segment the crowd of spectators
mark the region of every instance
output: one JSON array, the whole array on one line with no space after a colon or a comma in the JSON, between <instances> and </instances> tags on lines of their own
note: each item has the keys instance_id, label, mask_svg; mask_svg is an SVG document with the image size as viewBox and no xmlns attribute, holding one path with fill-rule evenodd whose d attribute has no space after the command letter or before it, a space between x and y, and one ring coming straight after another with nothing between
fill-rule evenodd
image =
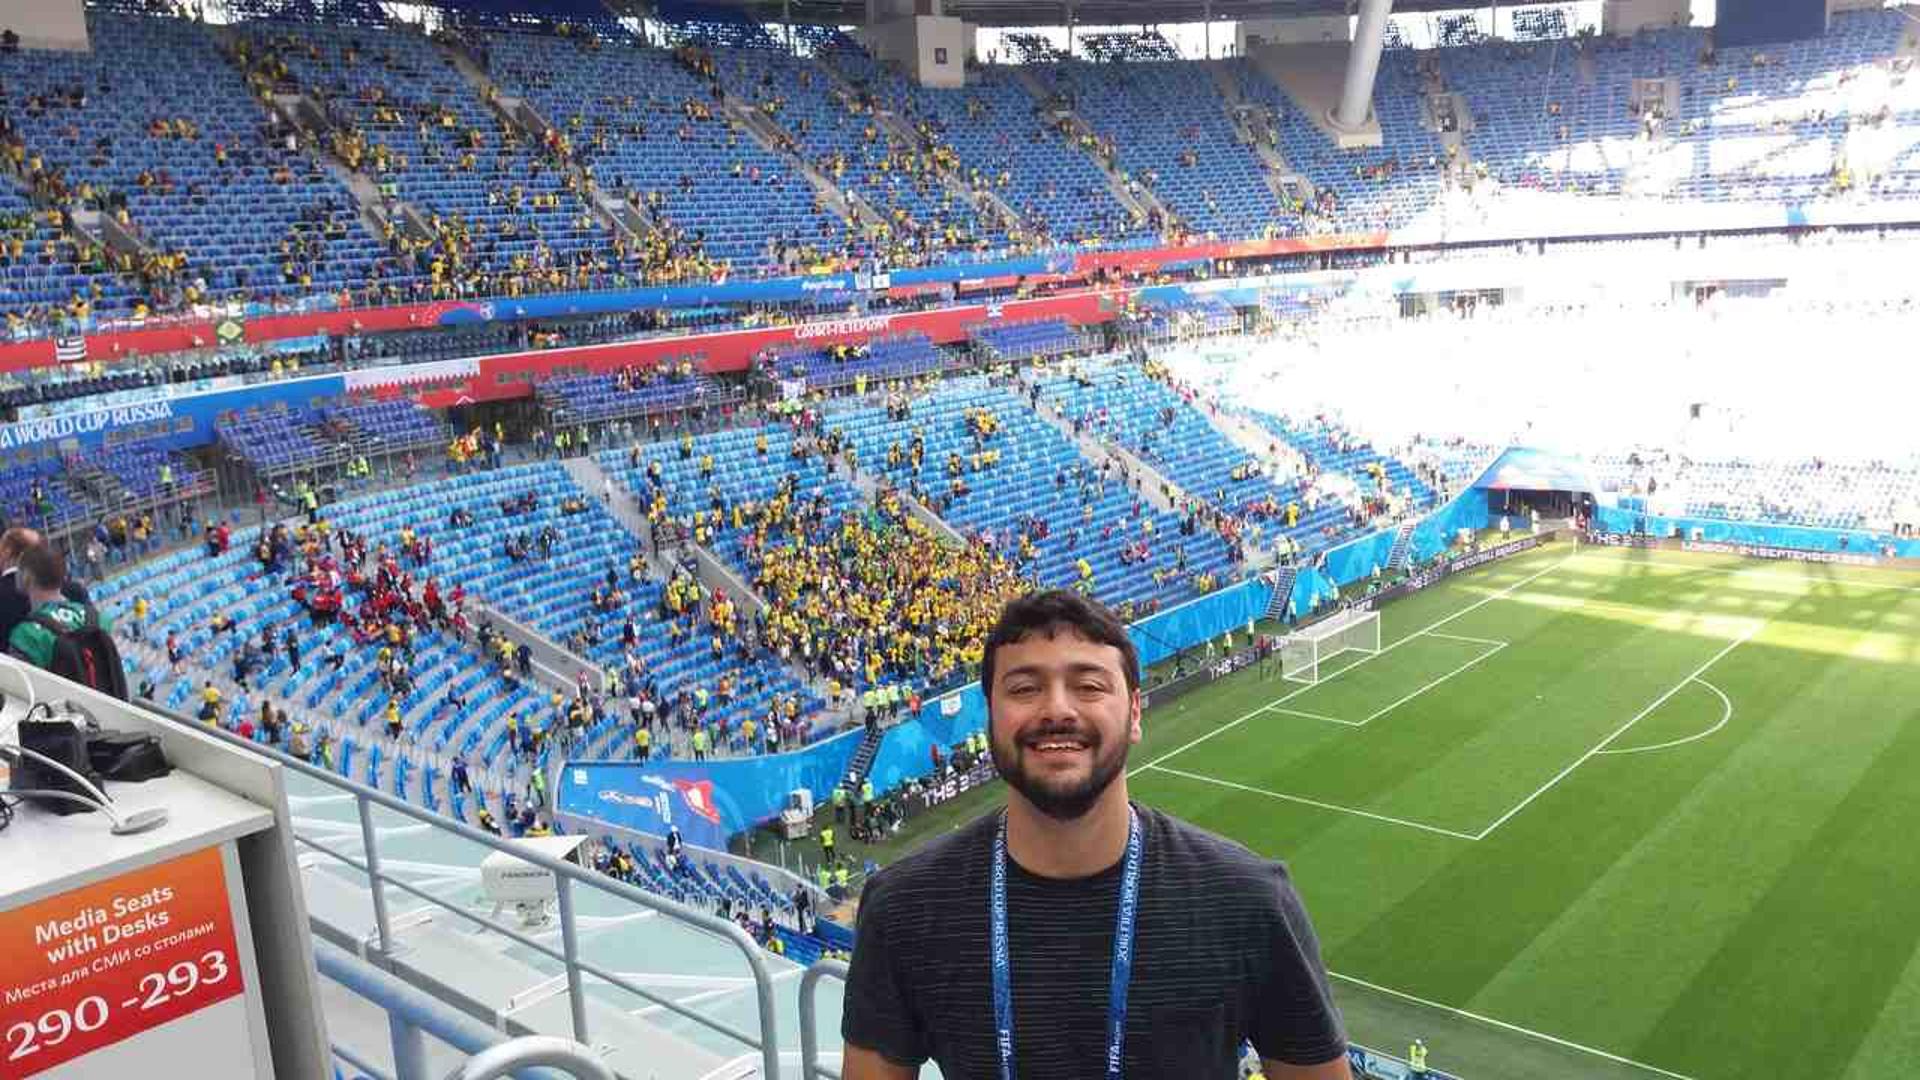
<instances>
[{"instance_id":1,"label":"crowd of spectators","mask_svg":"<svg viewBox=\"0 0 1920 1080\"><path fill-rule=\"evenodd\" d=\"M758 552L753 560L754 585L774 606L768 620L770 641L837 685L870 689L904 685L915 689L943 687L968 674L979 661L979 645L1004 602L1030 588L1009 561L977 538L960 549L943 544L928 527L903 511L896 495L887 490L866 513L846 515L784 545Z\"/></svg>"}]
</instances>

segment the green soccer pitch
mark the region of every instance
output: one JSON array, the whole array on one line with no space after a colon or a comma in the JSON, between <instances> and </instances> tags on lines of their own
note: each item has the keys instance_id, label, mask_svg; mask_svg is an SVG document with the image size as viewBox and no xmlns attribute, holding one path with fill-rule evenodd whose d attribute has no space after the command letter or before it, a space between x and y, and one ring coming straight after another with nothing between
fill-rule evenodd
<instances>
[{"instance_id":1,"label":"green soccer pitch","mask_svg":"<svg viewBox=\"0 0 1920 1080\"><path fill-rule=\"evenodd\" d=\"M1248 670L1149 712L1128 766L1133 796L1287 862L1314 918L1355 1041L1397 1054L1417 1035L1433 1048L1432 1065L1468 1077L1879 1078L1905 1074L1920 1056L1920 574L1554 544L1386 605L1379 654L1346 653L1323 662L1321 683L1306 687ZM917 817L903 834L860 853L884 861L999 802L995 784Z\"/></svg>"}]
</instances>

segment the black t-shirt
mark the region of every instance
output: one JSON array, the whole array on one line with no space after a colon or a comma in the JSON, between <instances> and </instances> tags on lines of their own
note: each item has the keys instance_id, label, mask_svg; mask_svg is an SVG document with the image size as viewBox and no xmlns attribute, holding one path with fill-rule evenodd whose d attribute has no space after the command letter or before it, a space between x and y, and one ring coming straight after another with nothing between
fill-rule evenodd
<instances>
[{"instance_id":1,"label":"black t-shirt","mask_svg":"<svg viewBox=\"0 0 1920 1080\"><path fill-rule=\"evenodd\" d=\"M1122 1071L1126 1080L1232 1080L1241 1038L1250 1039L1262 1057L1294 1064L1318 1064L1344 1055L1347 1046L1311 925L1282 865L1152 809L1138 807L1146 836ZM997 1080L991 984L989 906L992 842L1000 815L989 814L877 873L864 889L843 1015L842 1038L907 1066L934 1059L948 1080ZM1016 1077L1031 1080L1103 1076L1113 941L1122 866L1080 879L1048 879L1029 874L1009 859L1008 894Z\"/></svg>"}]
</instances>

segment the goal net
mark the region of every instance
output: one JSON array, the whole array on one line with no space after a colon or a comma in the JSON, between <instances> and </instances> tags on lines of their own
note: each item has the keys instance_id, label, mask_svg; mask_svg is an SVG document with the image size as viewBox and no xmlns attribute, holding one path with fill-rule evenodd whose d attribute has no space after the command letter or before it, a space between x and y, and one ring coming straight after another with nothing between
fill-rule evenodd
<instances>
[{"instance_id":1,"label":"goal net","mask_svg":"<svg viewBox=\"0 0 1920 1080\"><path fill-rule=\"evenodd\" d=\"M1321 677L1321 664L1339 654L1351 651L1372 654L1380 651L1380 614L1375 610L1346 609L1290 635L1282 643L1280 653L1283 679L1309 684L1317 683Z\"/></svg>"}]
</instances>

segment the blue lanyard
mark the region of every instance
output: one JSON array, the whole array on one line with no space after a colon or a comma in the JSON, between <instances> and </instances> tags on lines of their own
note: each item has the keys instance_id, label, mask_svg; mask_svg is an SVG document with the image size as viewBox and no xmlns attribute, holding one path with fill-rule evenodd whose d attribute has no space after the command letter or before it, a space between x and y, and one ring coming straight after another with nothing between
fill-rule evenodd
<instances>
[{"instance_id":1,"label":"blue lanyard","mask_svg":"<svg viewBox=\"0 0 1920 1080\"><path fill-rule=\"evenodd\" d=\"M1130 820L1114 939L1104 1076L1109 1080L1121 1080L1124 1036L1143 858L1144 836L1137 812L1130 807ZM1007 886L1006 822L1003 815L994 839L990 907L993 998L1000 1080L1015 1080L1014 1060L1010 948L1007 924Z\"/></svg>"}]
</instances>

